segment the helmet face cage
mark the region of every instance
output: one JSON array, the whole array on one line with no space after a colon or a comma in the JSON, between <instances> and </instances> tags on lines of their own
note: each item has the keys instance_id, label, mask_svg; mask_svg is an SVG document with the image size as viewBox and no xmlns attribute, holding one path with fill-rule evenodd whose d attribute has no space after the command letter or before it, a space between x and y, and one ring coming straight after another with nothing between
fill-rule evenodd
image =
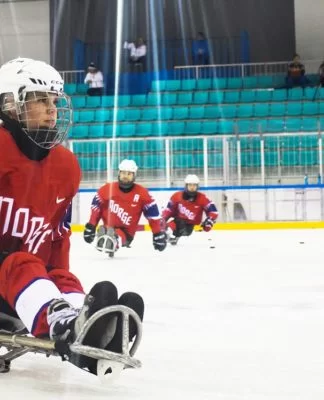
<instances>
[{"instance_id":1,"label":"helmet face cage","mask_svg":"<svg viewBox=\"0 0 324 400\"><path fill-rule=\"evenodd\" d=\"M15 102L12 94L8 93L2 96L1 110L12 118L17 119L20 124L22 129L31 141L41 148L46 149L52 148L63 142L67 135L72 122L72 108L70 99L65 93L53 91L31 91L26 93L22 93L18 101ZM32 103L36 104L39 102L43 103L48 106L49 118L48 124L43 125L33 116L31 111ZM49 121L52 120L52 125Z\"/></svg>"}]
</instances>

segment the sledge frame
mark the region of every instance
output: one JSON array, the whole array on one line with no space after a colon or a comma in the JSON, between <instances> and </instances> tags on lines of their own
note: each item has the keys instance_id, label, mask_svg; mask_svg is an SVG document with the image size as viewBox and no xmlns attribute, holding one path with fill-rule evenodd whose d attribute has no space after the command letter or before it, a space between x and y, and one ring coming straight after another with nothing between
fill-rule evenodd
<instances>
[{"instance_id":1,"label":"sledge frame","mask_svg":"<svg viewBox=\"0 0 324 400\"><path fill-rule=\"evenodd\" d=\"M68 345L69 350L74 353L90 357L99 360L98 359L115 361L123 364L124 368L141 368L141 362L133 357L138 348L142 338L142 323L136 312L128 307L120 305L117 305L104 308L98 311L87 320L74 342ZM18 332L14 333L0 330L0 348L3 347L8 351L0 356L0 373L9 372L11 361L20 357L29 352L45 354L47 357L52 356L61 356L57 350L57 342L49 339L41 339L26 335ZM93 324L99 319L104 316L113 313L121 313L123 325L122 334L122 353L117 353L106 350L84 345L82 344L87 333ZM137 328L137 334L131 347L129 349L129 320L130 316L136 324Z\"/></svg>"}]
</instances>

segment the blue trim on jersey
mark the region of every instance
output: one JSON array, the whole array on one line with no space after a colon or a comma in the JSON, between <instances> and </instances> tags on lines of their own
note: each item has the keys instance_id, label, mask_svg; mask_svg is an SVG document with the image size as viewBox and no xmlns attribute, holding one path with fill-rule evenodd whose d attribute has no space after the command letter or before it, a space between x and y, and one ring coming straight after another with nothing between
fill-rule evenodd
<instances>
[{"instance_id":1,"label":"blue trim on jersey","mask_svg":"<svg viewBox=\"0 0 324 400\"><path fill-rule=\"evenodd\" d=\"M155 203L150 206L146 208L144 206L143 213L144 215L147 219L158 218L160 215L158 207L156 203Z\"/></svg>"},{"instance_id":2,"label":"blue trim on jersey","mask_svg":"<svg viewBox=\"0 0 324 400\"><path fill-rule=\"evenodd\" d=\"M266 189L308 189L306 188L312 189L317 188L324 189L324 184L310 184L306 185L302 184L298 185L291 185L288 184L284 185L254 185L250 186L246 185L247 186L210 186L200 187L198 191L211 190L219 191L226 190L246 190L261 189L259 190ZM154 187L146 189L152 192L165 191L183 191L185 187L177 187L165 188L161 187L161 188ZM79 193L90 193L97 192L97 189L79 189Z\"/></svg>"}]
</instances>

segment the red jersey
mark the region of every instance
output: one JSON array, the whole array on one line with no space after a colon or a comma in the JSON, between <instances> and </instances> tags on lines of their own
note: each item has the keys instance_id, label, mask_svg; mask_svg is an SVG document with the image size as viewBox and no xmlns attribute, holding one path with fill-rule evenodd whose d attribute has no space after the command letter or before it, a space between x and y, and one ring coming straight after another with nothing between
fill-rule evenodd
<instances>
[{"instance_id":1,"label":"red jersey","mask_svg":"<svg viewBox=\"0 0 324 400\"><path fill-rule=\"evenodd\" d=\"M147 218L153 233L157 233L161 231L161 217L156 203L149 193L147 189L140 185L135 184L129 192L125 192L120 190L118 182L112 182L104 185L99 189L92 202L91 209L90 223L97 226L101 218L104 225L108 227L120 228L132 237L134 236L142 213Z\"/></svg>"},{"instance_id":2,"label":"red jersey","mask_svg":"<svg viewBox=\"0 0 324 400\"><path fill-rule=\"evenodd\" d=\"M50 265L60 268L69 269L69 245L70 227L68 222L65 218L69 210L72 199L78 190L81 176L80 168L76 157L67 149L60 145L50 150L48 155L40 161L32 161L20 151L13 139L6 129L0 127L0 145L2 152L0 159L0 253L5 252L25 251L42 259L45 265Z\"/></svg>"},{"instance_id":3,"label":"red jersey","mask_svg":"<svg viewBox=\"0 0 324 400\"><path fill-rule=\"evenodd\" d=\"M214 202L207 198L205 194L198 192L196 198L193 200L185 199L183 195L184 195L185 191L178 191L172 195L168 203L167 208L163 212L163 217L166 221L171 217L175 218L179 218L186 221L188 223L194 225L199 225L202 221L203 212L205 212L207 217L211 218L214 222L218 216L218 212Z\"/></svg>"}]
</instances>

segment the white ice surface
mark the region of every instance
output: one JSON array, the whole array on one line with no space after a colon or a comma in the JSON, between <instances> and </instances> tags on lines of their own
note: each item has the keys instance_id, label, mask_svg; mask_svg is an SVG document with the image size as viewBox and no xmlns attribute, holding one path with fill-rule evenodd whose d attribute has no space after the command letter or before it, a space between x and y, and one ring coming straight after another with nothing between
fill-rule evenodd
<instances>
[{"instance_id":1,"label":"white ice surface","mask_svg":"<svg viewBox=\"0 0 324 400\"><path fill-rule=\"evenodd\" d=\"M42 355L26 355L13 362L11 373L0 375L0 394L2 399L19 400L115 399L132 400L192 400L324 400L324 231L319 230L283 231L215 231L209 234L195 232L190 238L181 239L176 247L170 247L161 253L153 250L151 234L147 232L138 233L131 248L118 251L114 259L109 259L84 242L80 234L74 234L72 242L72 270L81 280L87 290L97 281L110 280L115 283L121 293L128 290L137 291L145 298L146 308L142 343L136 355L143 363L142 369L124 371L117 382L109 387L102 387L96 378L57 358L46 358Z\"/></svg>"}]
</instances>

